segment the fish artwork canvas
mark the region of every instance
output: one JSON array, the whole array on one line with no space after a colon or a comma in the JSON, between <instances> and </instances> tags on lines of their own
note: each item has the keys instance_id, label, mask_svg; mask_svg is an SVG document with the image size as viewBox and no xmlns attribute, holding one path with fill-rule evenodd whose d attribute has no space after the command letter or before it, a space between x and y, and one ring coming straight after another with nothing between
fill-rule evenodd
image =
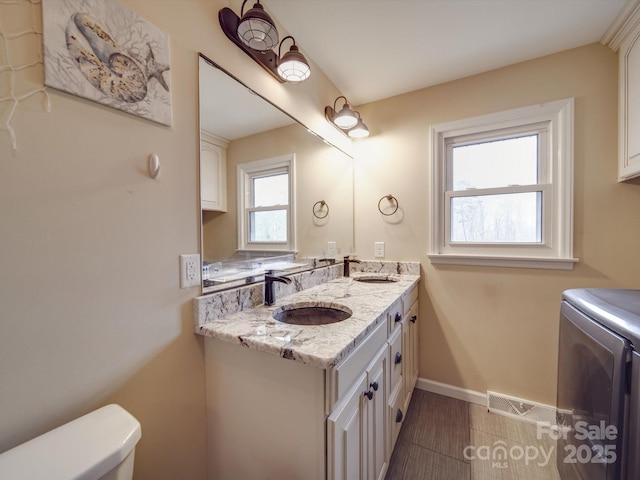
<instances>
[{"instance_id":1,"label":"fish artwork canvas","mask_svg":"<svg viewBox=\"0 0 640 480\"><path fill-rule=\"evenodd\" d=\"M43 17L44 73L46 86L61 90L168 126L172 125L170 82L170 55L168 34L113 0L42 0Z\"/></svg>"}]
</instances>

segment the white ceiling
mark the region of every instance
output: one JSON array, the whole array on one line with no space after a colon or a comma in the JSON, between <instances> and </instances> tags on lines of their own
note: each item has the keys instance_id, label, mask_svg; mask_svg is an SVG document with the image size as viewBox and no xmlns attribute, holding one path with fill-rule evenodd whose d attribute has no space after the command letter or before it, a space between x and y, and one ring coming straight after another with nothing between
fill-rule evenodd
<instances>
[{"instance_id":1,"label":"white ceiling","mask_svg":"<svg viewBox=\"0 0 640 480\"><path fill-rule=\"evenodd\" d=\"M347 97L352 105L359 105L553 53L599 41L625 4L626 0L262 0L265 10L277 19L295 39L303 53L313 60Z\"/></svg>"},{"instance_id":2,"label":"white ceiling","mask_svg":"<svg viewBox=\"0 0 640 480\"><path fill-rule=\"evenodd\" d=\"M287 125L293 123L293 119L222 71L210 65L201 57L199 61L199 96L200 128L225 140L229 141Z\"/></svg>"}]
</instances>

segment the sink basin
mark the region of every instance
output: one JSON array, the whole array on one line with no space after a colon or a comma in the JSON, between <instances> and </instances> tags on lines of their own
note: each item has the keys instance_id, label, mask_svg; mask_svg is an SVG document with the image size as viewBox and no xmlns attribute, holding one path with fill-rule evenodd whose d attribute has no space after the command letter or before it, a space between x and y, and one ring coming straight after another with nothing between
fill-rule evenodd
<instances>
[{"instance_id":1,"label":"sink basin","mask_svg":"<svg viewBox=\"0 0 640 480\"><path fill-rule=\"evenodd\" d=\"M375 275L365 275L354 277L355 281L366 283L390 283L397 282L398 278L389 275L383 274L379 274Z\"/></svg>"},{"instance_id":2,"label":"sink basin","mask_svg":"<svg viewBox=\"0 0 640 480\"><path fill-rule=\"evenodd\" d=\"M336 323L351 317L353 312L347 307L331 303L305 302L293 304L283 306L277 309L272 315L274 319L284 323L298 325L322 325Z\"/></svg>"}]
</instances>

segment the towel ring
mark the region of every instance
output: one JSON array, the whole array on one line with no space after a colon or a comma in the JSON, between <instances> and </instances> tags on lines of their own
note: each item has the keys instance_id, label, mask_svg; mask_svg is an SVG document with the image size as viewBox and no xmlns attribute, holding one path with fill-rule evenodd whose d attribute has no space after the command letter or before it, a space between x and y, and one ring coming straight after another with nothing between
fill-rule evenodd
<instances>
[{"instance_id":1,"label":"towel ring","mask_svg":"<svg viewBox=\"0 0 640 480\"><path fill-rule=\"evenodd\" d=\"M398 210L399 206L399 202L398 201L393 195L390 194L385 196L381 197L378 203L378 209L381 214L386 216L390 216L394 214ZM381 208L381 202L386 198L391 204L391 202L395 202L395 209L390 213L384 213Z\"/></svg>"},{"instance_id":2,"label":"towel ring","mask_svg":"<svg viewBox=\"0 0 640 480\"><path fill-rule=\"evenodd\" d=\"M327 203L323 200L316 202L313 207L312 210L314 216L319 219L323 219L327 217L329 213L329 208ZM326 207L326 212L324 215L320 216L317 212L321 211L321 210ZM319 204L319 209L315 209Z\"/></svg>"}]
</instances>

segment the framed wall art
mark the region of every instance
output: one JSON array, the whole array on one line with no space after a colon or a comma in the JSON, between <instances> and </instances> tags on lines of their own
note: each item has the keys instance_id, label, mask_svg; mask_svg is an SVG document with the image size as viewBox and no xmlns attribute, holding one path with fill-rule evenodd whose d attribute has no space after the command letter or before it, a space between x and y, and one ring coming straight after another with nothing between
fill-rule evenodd
<instances>
[{"instance_id":1,"label":"framed wall art","mask_svg":"<svg viewBox=\"0 0 640 480\"><path fill-rule=\"evenodd\" d=\"M170 55L168 34L113 0L42 0L45 85L81 97L166 125L172 126L170 84Z\"/></svg>"}]
</instances>

